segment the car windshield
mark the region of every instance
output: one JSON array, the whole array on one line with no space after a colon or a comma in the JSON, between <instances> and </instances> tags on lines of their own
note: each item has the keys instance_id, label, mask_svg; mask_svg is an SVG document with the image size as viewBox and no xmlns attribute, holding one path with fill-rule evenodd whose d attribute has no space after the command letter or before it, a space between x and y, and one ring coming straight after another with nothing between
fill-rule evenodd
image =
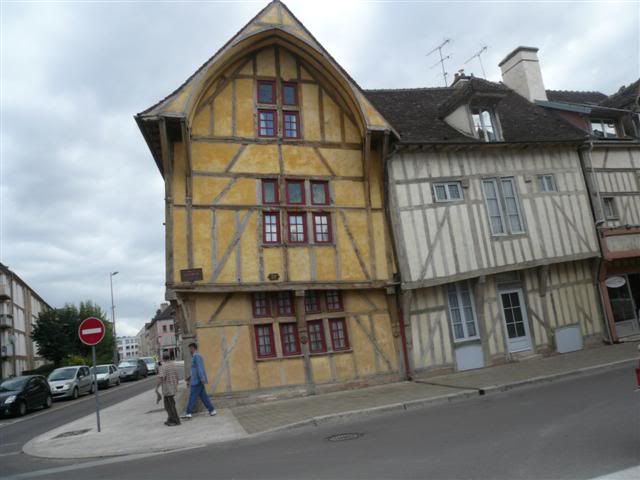
<instances>
[{"instance_id":1,"label":"car windshield","mask_svg":"<svg viewBox=\"0 0 640 480\"><path fill-rule=\"evenodd\" d=\"M109 367L107 366L97 366L95 369L95 370L98 374L107 373L109 372ZM92 367L92 371L94 370Z\"/></svg>"},{"instance_id":2,"label":"car windshield","mask_svg":"<svg viewBox=\"0 0 640 480\"><path fill-rule=\"evenodd\" d=\"M50 381L65 380L69 380L75 377L75 375L78 369L76 368L64 368L55 370L50 374L48 378Z\"/></svg>"},{"instance_id":3,"label":"car windshield","mask_svg":"<svg viewBox=\"0 0 640 480\"><path fill-rule=\"evenodd\" d=\"M155 363L155 360L152 358L142 358L146 364L151 364Z\"/></svg>"},{"instance_id":4,"label":"car windshield","mask_svg":"<svg viewBox=\"0 0 640 480\"><path fill-rule=\"evenodd\" d=\"M137 363L134 361L123 361L125 362L121 362L118 366L120 368L133 367L137 366Z\"/></svg>"},{"instance_id":5,"label":"car windshield","mask_svg":"<svg viewBox=\"0 0 640 480\"><path fill-rule=\"evenodd\" d=\"M10 379L3 381L0 385L0 391L4 392L13 391L18 391L22 390L22 389L29 378L27 377L19 377Z\"/></svg>"}]
</instances>

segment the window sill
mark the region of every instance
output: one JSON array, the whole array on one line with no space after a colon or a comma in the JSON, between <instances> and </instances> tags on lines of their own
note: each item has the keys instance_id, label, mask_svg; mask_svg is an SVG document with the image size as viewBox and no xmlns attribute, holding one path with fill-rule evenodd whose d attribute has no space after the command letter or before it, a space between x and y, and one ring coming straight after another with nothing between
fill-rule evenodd
<instances>
[{"instance_id":1,"label":"window sill","mask_svg":"<svg viewBox=\"0 0 640 480\"><path fill-rule=\"evenodd\" d=\"M475 344L480 344L482 343L480 337L471 337L473 338L455 339L454 338L454 342L455 346L463 346Z\"/></svg>"},{"instance_id":2,"label":"window sill","mask_svg":"<svg viewBox=\"0 0 640 480\"><path fill-rule=\"evenodd\" d=\"M347 353L353 353L353 349L350 347L351 348L340 350L333 350L324 352L320 352L310 353L311 358L312 357L316 357L326 355L335 355Z\"/></svg>"},{"instance_id":3,"label":"window sill","mask_svg":"<svg viewBox=\"0 0 640 480\"><path fill-rule=\"evenodd\" d=\"M303 354L296 354L294 355L286 355L267 357L256 357L256 362L260 362L279 361L291 359L299 359L303 358Z\"/></svg>"},{"instance_id":4,"label":"window sill","mask_svg":"<svg viewBox=\"0 0 640 480\"><path fill-rule=\"evenodd\" d=\"M491 236L492 240L499 241L506 241L515 239L526 238L528 235L527 231L522 233L512 234L505 234L493 235Z\"/></svg>"}]
</instances>

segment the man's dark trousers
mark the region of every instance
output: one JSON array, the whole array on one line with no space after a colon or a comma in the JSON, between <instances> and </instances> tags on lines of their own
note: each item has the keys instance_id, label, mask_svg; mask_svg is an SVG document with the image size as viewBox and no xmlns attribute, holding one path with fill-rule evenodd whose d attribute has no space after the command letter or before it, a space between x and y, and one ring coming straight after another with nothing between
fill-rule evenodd
<instances>
[{"instance_id":1,"label":"man's dark trousers","mask_svg":"<svg viewBox=\"0 0 640 480\"><path fill-rule=\"evenodd\" d=\"M164 402L164 407L168 415L167 423L179 425L181 423L177 412L175 403L175 399L173 395L169 396L163 396Z\"/></svg>"}]
</instances>

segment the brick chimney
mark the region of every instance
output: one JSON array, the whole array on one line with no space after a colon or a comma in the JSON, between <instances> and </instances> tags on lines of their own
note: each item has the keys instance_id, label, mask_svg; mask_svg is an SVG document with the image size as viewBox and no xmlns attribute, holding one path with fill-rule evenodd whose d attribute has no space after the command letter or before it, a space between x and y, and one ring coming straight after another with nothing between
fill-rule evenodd
<instances>
[{"instance_id":1,"label":"brick chimney","mask_svg":"<svg viewBox=\"0 0 640 480\"><path fill-rule=\"evenodd\" d=\"M505 57L499 65L501 69L504 84L532 102L537 100L548 101L537 54L538 48L520 46Z\"/></svg>"}]
</instances>

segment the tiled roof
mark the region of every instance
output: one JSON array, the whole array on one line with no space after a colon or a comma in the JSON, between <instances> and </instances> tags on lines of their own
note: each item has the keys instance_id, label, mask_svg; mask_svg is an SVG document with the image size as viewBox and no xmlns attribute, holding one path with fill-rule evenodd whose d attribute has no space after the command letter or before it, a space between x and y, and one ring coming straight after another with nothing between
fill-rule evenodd
<instances>
[{"instance_id":1,"label":"tiled roof","mask_svg":"<svg viewBox=\"0 0 640 480\"><path fill-rule=\"evenodd\" d=\"M636 111L640 110L640 79L629 85L621 87L618 92L608 97L600 102L600 106L611 108L628 109Z\"/></svg>"},{"instance_id":2,"label":"tiled roof","mask_svg":"<svg viewBox=\"0 0 640 480\"><path fill-rule=\"evenodd\" d=\"M450 102L451 97L459 95L455 87L425 88L390 90L369 90L364 93L399 133L403 143L484 143L476 138L464 134L450 126L441 118L440 107ZM530 102L502 84L482 80L477 83L504 92L504 97L497 102L496 111L500 121L505 142L541 142L578 141L585 138L585 133L563 121L545 109Z\"/></svg>"},{"instance_id":3,"label":"tiled roof","mask_svg":"<svg viewBox=\"0 0 640 480\"><path fill-rule=\"evenodd\" d=\"M570 103L587 104L598 104L607 98L606 94L596 91L579 91L557 90L546 90L547 96L549 101Z\"/></svg>"}]
</instances>

